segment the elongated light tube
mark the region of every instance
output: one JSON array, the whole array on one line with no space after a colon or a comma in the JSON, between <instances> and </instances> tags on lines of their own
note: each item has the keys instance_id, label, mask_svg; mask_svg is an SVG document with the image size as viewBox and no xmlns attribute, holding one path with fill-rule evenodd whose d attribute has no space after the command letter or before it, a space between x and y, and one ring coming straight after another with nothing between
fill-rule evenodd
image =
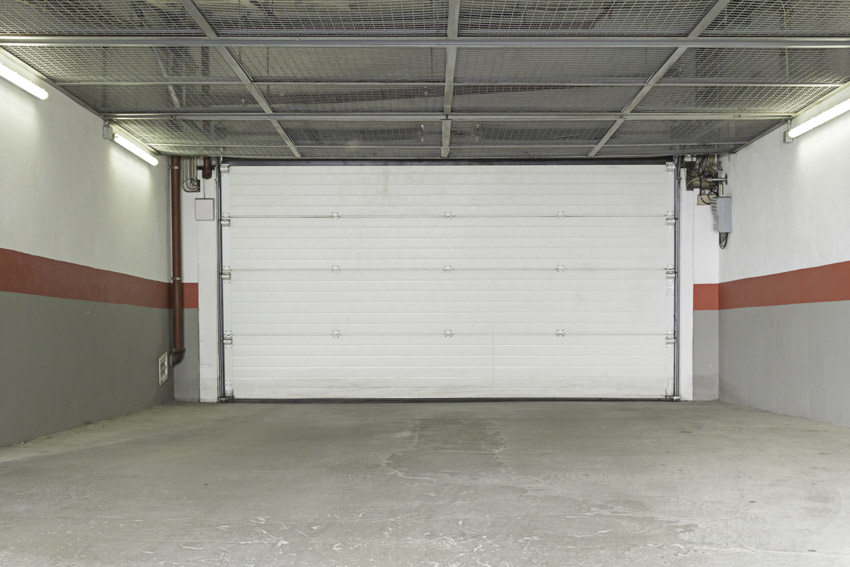
<instances>
[{"instance_id":1,"label":"elongated light tube","mask_svg":"<svg viewBox=\"0 0 850 567\"><path fill-rule=\"evenodd\" d=\"M788 138L796 138L825 123L841 115L850 111L850 98L820 113L792 128L787 132Z\"/></svg>"},{"instance_id":2,"label":"elongated light tube","mask_svg":"<svg viewBox=\"0 0 850 567\"><path fill-rule=\"evenodd\" d=\"M47 99L49 95L47 91L1 63L0 64L0 76L36 97L42 100Z\"/></svg>"},{"instance_id":3,"label":"elongated light tube","mask_svg":"<svg viewBox=\"0 0 850 567\"><path fill-rule=\"evenodd\" d=\"M126 138L116 133L113 138L113 141L149 164L155 166L159 163L158 159L148 153Z\"/></svg>"}]
</instances>

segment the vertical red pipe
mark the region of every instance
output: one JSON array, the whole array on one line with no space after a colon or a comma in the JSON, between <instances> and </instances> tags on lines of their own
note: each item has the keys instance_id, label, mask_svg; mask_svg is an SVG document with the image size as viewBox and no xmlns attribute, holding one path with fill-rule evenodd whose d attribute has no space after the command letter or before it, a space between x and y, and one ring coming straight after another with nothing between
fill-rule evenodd
<instances>
[{"instance_id":1,"label":"vertical red pipe","mask_svg":"<svg viewBox=\"0 0 850 567\"><path fill-rule=\"evenodd\" d=\"M185 352L184 337L184 311L182 265L182 237L180 157L172 156L170 160L171 198L171 240L172 274L172 363L174 367L183 360Z\"/></svg>"}]
</instances>

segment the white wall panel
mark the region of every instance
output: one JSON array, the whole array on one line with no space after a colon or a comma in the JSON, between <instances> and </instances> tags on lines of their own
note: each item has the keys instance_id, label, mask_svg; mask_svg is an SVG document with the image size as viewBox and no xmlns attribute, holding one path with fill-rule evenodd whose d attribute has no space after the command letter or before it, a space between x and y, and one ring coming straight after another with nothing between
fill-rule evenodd
<instances>
[{"instance_id":1,"label":"white wall panel","mask_svg":"<svg viewBox=\"0 0 850 567\"><path fill-rule=\"evenodd\" d=\"M233 336L227 349L228 383L236 398L371 397L663 397L672 377L673 350L665 334L672 329L673 290L664 268L673 265L673 231L665 217L672 208L672 175L662 166L232 166L226 177L223 214L231 219L223 248L232 279L225 285L225 331Z\"/></svg>"}]
</instances>

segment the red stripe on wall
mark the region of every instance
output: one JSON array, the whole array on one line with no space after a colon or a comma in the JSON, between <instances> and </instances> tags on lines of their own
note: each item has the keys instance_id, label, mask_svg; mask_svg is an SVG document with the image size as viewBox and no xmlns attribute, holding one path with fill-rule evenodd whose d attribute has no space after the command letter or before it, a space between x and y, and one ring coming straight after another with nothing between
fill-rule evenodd
<instances>
[{"instance_id":1,"label":"red stripe on wall","mask_svg":"<svg viewBox=\"0 0 850 567\"><path fill-rule=\"evenodd\" d=\"M730 309L750 307L769 306L850 300L850 261L835 264L727 282L720 284L720 309Z\"/></svg>"},{"instance_id":2,"label":"red stripe on wall","mask_svg":"<svg viewBox=\"0 0 850 567\"><path fill-rule=\"evenodd\" d=\"M850 301L850 261L828 265L715 284L695 284L694 289L694 310L730 309L839 301Z\"/></svg>"},{"instance_id":3,"label":"red stripe on wall","mask_svg":"<svg viewBox=\"0 0 850 567\"><path fill-rule=\"evenodd\" d=\"M198 292L198 283L190 283L186 282L188 283L184 283L184 308L188 308L197 309L199 305Z\"/></svg>"},{"instance_id":4,"label":"red stripe on wall","mask_svg":"<svg viewBox=\"0 0 850 567\"><path fill-rule=\"evenodd\" d=\"M695 284L693 294L693 310L715 310L719 309L719 284Z\"/></svg>"},{"instance_id":5,"label":"red stripe on wall","mask_svg":"<svg viewBox=\"0 0 850 567\"><path fill-rule=\"evenodd\" d=\"M129 275L51 259L0 248L0 291L81 300L160 308L170 308L170 284ZM197 305L197 290L193 296Z\"/></svg>"}]
</instances>

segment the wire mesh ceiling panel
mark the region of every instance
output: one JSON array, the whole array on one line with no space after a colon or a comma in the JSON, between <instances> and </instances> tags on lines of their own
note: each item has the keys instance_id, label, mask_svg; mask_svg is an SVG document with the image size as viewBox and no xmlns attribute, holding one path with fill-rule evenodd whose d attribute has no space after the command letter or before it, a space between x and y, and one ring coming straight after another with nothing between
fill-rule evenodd
<instances>
[{"instance_id":1,"label":"wire mesh ceiling panel","mask_svg":"<svg viewBox=\"0 0 850 567\"><path fill-rule=\"evenodd\" d=\"M127 35L161 36L166 35L203 35L179 0L128 1L121 0L16 0L3 2L0 12L0 34L39 35L67 35L71 36L98 35L110 36Z\"/></svg>"},{"instance_id":2,"label":"wire mesh ceiling panel","mask_svg":"<svg viewBox=\"0 0 850 567\"><path fill-rule=\"evenodd\" d=\"M326 147L309 147L299 148L303 158L322 159L440 159L440 146L403 147L398 147Z\"/></svg>"},{"instance_id":3,"label":"wire mesh ceiling panel","mask_svg":"<svg viewBox=\"0 0 850 567\"><path fill-rule=\"evenodd\" d=\"M323 36L346 35L386 35L390 36L409 35L439 36L445 34L447 24L448 0L282 0L240 1L198 0L197 4L215 30L221 35L227 36L236 35L278 36L305 35Z\"/></svg>"},{"instance_id":4,"label":"wire mesh ceiling panel","mask_svg":"<svg viewBox=\"0 0 850 567\"><path fill-rule=\"evenodd\" d=\"M65 89L96 110L103 113L180 112L259 112L263 110L243 85L213 85L189 84L187 85L144 85L122 86L94 85L69 86Z\"/></svg>"},{"instance_id":5,"label":"wire mesh ceiling panel","mask_svg":"<svg viewBox=\"0 0 850 567\"><path fill-rule=\"evenodd\" d=\"M693 120L647 121L631 120L624 123L611 138L610 145L668 144L672 145L685 144L714 144L727 143L733 145L746 143L779 124L779 121L765 120Z\"/></svg>"},{"instance_id":6,"label":"wire mesh ceiling panel","mask_svg":"<svg viewBox=\"0 0 850 567\"><path fill-rule=\"evenodd\" d=\"M668 36L687 35L714 4L714 0L544 0L461 0L459 36L482 36L515 35L520 36L571 35L632 36Z\"/></svg>"},{"instance_id":7,"label":"wire mesh ceiling panel","mask_svg":"<svg viewBox=\"0 0 850 567\"><path fill-rule=\"evenodd\" d=\"M850 81L850 50L842 49L756 49L718 48L697 48L687 50L663 78L661 82L716 82L813 83L844 83Z\"/></svg>"},{"instance_id":8,"label":"wire mesh ceiling panel","mask_svg":"<svg viewBox=\"0 0 850 567\"><path fill-rule=\"evenodd\" d=\"M391 86L323 85L260 85L260 89L275 112L435 112L442 110L444 89L443 85Z\"/></svg>"},{"instance_id":9,"label":"wire mesh ceiling panel","mask_svg":"<svg viewBox=\"0 0 850 567\"><path fill-rule=\"evenodd\" d=\"M597 155L601 157L614 158L647 157L662 157L689 154L701 155L704 154L715 154L730 151L740 146L740 144L704 144L702 145L642 145L627 146L607 145L603 147Z\"/></svg>"},{"instance_id":10,"label":"wire mesh ceiling panel","mask_svg":"<svg viewBox=\"0 0 850 567\"><path fill-rule=\"evenodd\" d=\"M452 107L455 112L581 112L620 112L634 97L641 87L593 87L575 86L571 87L551 86L527 86L470 85L455 87Z\"/></svg>"},{"instance_id":11,"label":"wire mesh ceiling panel","mask_svg":"<svg viewBox=\"0 0 850 567\"><path fill-rule=\"evenodd\" d=\"M556 145L561 146L595 144L607 131L614 121L536 122L531 121L517 122L464 122L452 121L451 146L488 146L499 145L512 146L535 145Z\"/></svg>"},{"instance_id":12,"label":"wire mesh ceiling panel","mask_svg":"<svg viewBox=\"0 0 850 567\"><path fill-rule=\"evenodd\" d=\"M199 47L46 47L12 46L4 48L18 58L50 79L59 82L73 81L78 82L122 82L189 81L193 82L238 80L215 49Z\"/></svg>"},{"instance_id":13,"label":"wire mesh ceiling panel","mask_svg":"<svg viewBox=\"0 0 850 567\"><path fill-rule=\"evenodd\" d=\"M305 48L249 47L231 49L234 55L253 79L259 81L305 81L343 82L362 81L385 82L443 82L445 77L445 50L426 48Z\"/></svg>"},{"instance_id":14,"label":"wire mesh ceiling panel","mask_svg":"<svg viewBox=\"0 0 850 567\"><path fill-rule=\"evenodd\" d=\"M442 126L440 122L397 122L369 121L365 117L363 122L325 121L291 121L283 124L294 143L299 146L349 146L353 147L364 146L433 146L440 147L442 139Z\"/></svg>"},{"instance_id":15,"label":"wire mesh ceiling panel","mask_svg":"<svg viewBox=\"0 0 850 567\"><path fill-rule=\"evenodd\" d=\"M456 147L451 149L450 158L459 159L551 159L585 157L593 146L520 146L516 147L502 146L490 147Z\"/></svg>"},{"instance_id":16,"label":"wire mesh ceiling panel","mask_svg":"<svg viewBox=\"0 0 850 567\"><path fill-rule=\"evenodd\" d=\"M731 0L728 6L721 12L703 34L710 36L850 36L850 3L846 0Z\"/></svg>"},{"instance_id":17,"label":"wire mesh ceiling panel","mask_svg":"<svg viewBox=\"0 0 850 567\"><path fill-rule=\"evenodd\" d=\"M587 82L631 82L644 83L672 53L672 49L635 48L626 50L609 48L591 49L567 48L508 48L496 49L474 48L458 48L455 72L455 83L564 83Z\"/></svg>"},{"instance_id":18,"label":"wire mesh ceiling panel","mask_svg":"<svg viewBox=\"0 0 850 567\"><path fill-rule=\"evenodd\" d=\"M270 121L243 121L165 120L132 120L116 120L117 125L121 126L143 143L158 145L215 146L249 145L256 146L281 146L282 140Z\"/></svg>"},{"instance_id":19,"label":"wire mesh ceiling panel","mask_svg":"<svg viewBox=\"0 0 850 567\"><path fill-rule=\"evenodd\" d=\"M150 146L160 153L171 155L220 156L247 158L286 159L295 158L289 148L283 145L279 146L203 146L181 145L169 145L155 144Z\"/></svg>"},{"instance_id":20,"label":"wire mesh ceiling panel","mask_svg":"<svg viewBox=\"0 0 850 567\"><path fill-rule=\"evenodd\" d=\"M746 86L724 87L707 86L689 87L673 87L668 86L653 88L636 108L636 112L759 112L796 113L834 90L834 87L754 87Z\"/></svg>"}]
</instances>

